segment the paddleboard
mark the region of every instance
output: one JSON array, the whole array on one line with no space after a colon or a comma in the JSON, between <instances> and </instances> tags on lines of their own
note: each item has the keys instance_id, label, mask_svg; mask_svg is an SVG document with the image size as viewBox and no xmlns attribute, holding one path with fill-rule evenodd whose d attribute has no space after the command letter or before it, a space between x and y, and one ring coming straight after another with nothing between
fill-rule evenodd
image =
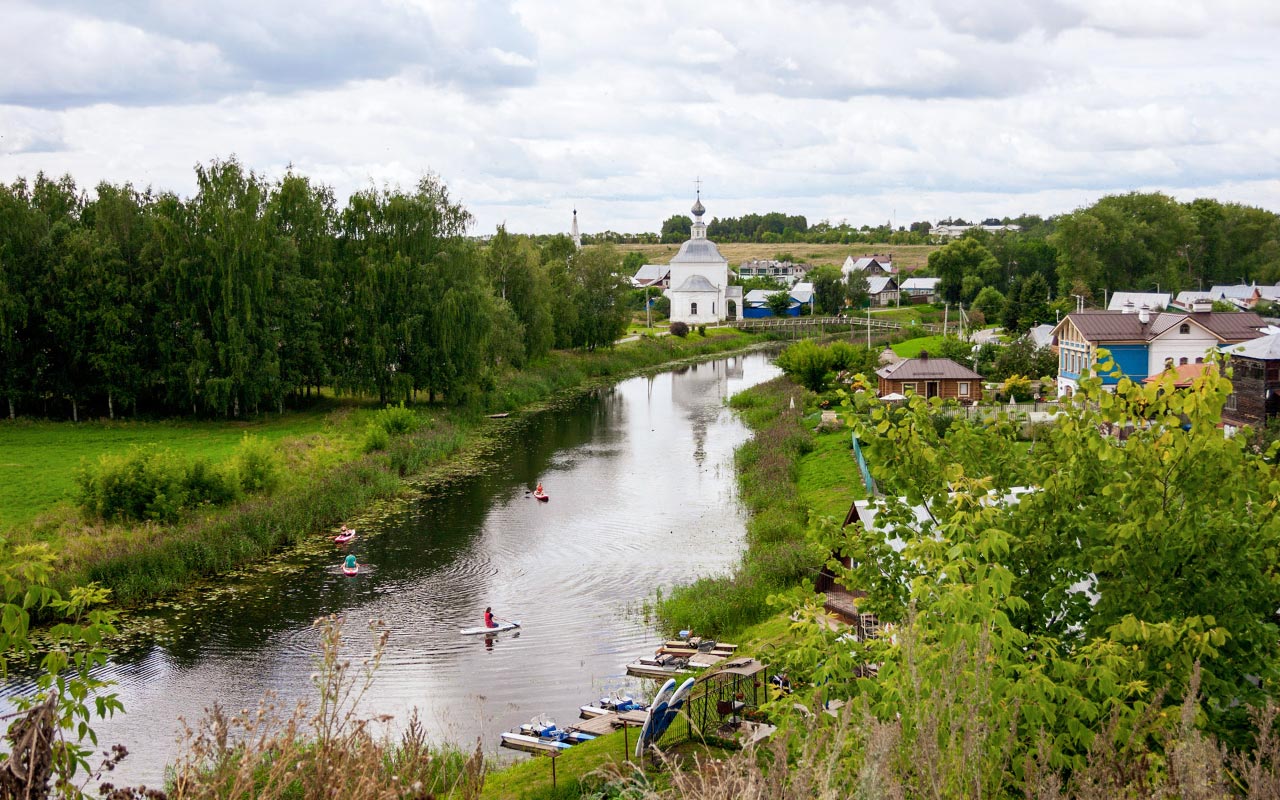
<instances>
[{"instance_id":1,"label":"paddleboard","mask_svg":"<svg viewBox=\"0 0 1280 800\"><path fill-rule=\"evenodd\" d=\"M342 568L343 574L347 576L353 576L357 575L359 571L359 567L349 568L344 565Z\"/></svg>"},{"instance_id":2,"label":"paddleboard","mask_svg":"<svg viewBox=\"0 0 1280 800\"><path fill-rule=\"evenodd\" d=\"M667 707L662 718L650 732L651 741L657 743L670 725L675 721L691 690L696 682L695 678L689 677L677 688L668 701Z\"/></svg>"},{"instance_id":3,"label":"paddleboard","mask_svg":"<svg viewBox=\"0 0 1280 800\"><path fill-rule=\"evenodd\" d=\"M545 494L540 494L534 493L533 496L536 499L541 502L549 502L549 495Z\"/></svg>"},{"instance_id":4,"label":"paddleboard","mask_svg":"<svg viewBox=\"0 0 1280 800\"><path fill-rule=\"evenodd\" d=\"M641 728L640 734L637 738L634 756L638 759L642 758L646 747L647 737L652 725L664 716L667 707L668 701L676 686L675 679L668 679L657 692L651 702L649 712Z\"/></svg>"},{"instance_id":5,"label":"paddleboard","mask_svg":"<svg viewBox=\"0 0 1280 800\"><path fill-rule=\"evenodd\" d=\"M520 621L514 621L501 623L496 627L489 627L481 626L477 627L460 629L460 633L464 635L491 635L515 629L520 627Z\"/></svg>"},{"instance_id":6,"label":"paddleboard","mask_svg":"<svg viewBox=\"0 0 1280 800\"><path fill-rule=\"evenodd\" d=\"M340 534L334 537L334 543L345 543L354 539L357 532L353 529L346 534Z\"/></svg>"}]
</instances>

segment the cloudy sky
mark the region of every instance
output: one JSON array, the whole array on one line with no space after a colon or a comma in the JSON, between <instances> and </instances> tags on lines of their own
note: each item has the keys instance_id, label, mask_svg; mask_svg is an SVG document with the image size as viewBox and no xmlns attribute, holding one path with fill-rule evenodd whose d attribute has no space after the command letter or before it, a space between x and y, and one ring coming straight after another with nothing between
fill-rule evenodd
<instances>
[{"instance_id":1,"label":"cloudy sky","mask_svg":"<svg viewBox=\"0 0 1280 800\"><path fill-rule=\"evenodd\" d=\"M85 186L104 179L190 193L195 163L233 155L271 179L289 165L332 186L340 198L371 184L411 184L424 173L437 172L477 218L476 233L505 221L514 231L563 231L576 205L583 230L655 231L666 216L687 211L699 175L710 216L779 210L858 224L1069 211L1107 193L1158 188L1185 199L1207 195L1280 210L1280 6L1276 0L890 0L831 2L748 0L726 3L547 0L0 0L0 179L68 172Z\"/></svg>"}]
</instances>

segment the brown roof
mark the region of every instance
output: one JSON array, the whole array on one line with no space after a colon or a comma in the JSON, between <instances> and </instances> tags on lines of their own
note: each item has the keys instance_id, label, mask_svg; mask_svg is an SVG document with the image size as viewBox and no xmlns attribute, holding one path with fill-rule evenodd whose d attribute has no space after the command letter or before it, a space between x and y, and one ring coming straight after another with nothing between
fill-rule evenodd
<instances>
[{"instance_id":1,"label":"brown roof","mask_svg":"<svg viewBox=\"0 0 1280 800\"><path fill-rule=\"evenodd\" d=\"M975 372L949 359L943 358L910 358L883 368L877 372L878 376L887 380L946 380L950 379L967 380L982 380L982 376Z\"/></svg>"},{"instance_id":2,"label":"brown roof","mask_svg":"<svg viewBox=\"0 0 1280 800\"><path fill-rule=\"evenodd\" d=\"M1062 322L1070 321L1088 341L1097 343L1116 342L1147 342L1184 322L1194 322L1226 342L1246 341L1258 337L1265 324L1257 314L1250 312L1201 312L1185 314L1162 312L1151 315L1147 325L1141 323L1139 314L1110 311L1085 311L1069 314Z\"/></svg>"}]
</instances>

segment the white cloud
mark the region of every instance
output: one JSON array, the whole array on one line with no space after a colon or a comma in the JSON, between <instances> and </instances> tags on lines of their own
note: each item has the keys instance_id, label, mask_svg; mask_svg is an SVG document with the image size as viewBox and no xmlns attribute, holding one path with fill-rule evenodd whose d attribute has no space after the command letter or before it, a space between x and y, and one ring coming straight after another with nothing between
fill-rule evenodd
<instances>
[{"instance_id":1,"label":"white cloud","mask_svg":"<svg viewBox=\"0 0 1280 800\"><path fill-rule=\"evenodd\" d=\"M193 164L234 153L251 167L277 177L288 164L345 194L373 183L411 183L427 171L437 171L487 229L504 220L515 230L564 230L576 204L584 230L649 230L689 206L693 176L702 175L708 212L718 216L778 210L855 223L1066 211L1108 192L1150 188L1275 205L1280 169L1280 112L1264 100L1280 92L1279 14L1266 3L1116 3L1112 0L778 3L750 0L733 11L664 1L607 6L582 0L518 0L510 4L416 0L146 4L62 0L49 6L20 5L0 36L0 177L69 172L85 186L104 178L190 192Z\"/></svg>"}]
</instances>

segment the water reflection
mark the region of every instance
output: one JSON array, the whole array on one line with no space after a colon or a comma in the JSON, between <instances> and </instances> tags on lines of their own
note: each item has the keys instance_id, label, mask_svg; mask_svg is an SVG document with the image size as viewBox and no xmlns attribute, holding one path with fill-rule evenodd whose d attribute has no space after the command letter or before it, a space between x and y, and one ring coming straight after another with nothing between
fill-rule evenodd
<instances>
[{"instance_id":1,"label":"water reflection","mask_svg":"<svg viewBox=\"0 0 1280 800\"><path fill-rule=\"evenodd\" d=\"M214 699L233 709L254 706L264 690L276 690L285 704L308 696L319 636L311 621L329 612L345 615L350 651L362 653L372 639L361 632L367 620L379 620L392 631L381 668L365 709L406 719L414 706L437 739L469 744L479 735L488 750L496 749L498 732L542 712L572 719L578 706L605 691L650 689L623 676L623 665L650 644L656 633L637 608L660 587L727 570L738 559L744 523L731 467L733 450L747 433L722 403L726 395L777 374L765 356L757 354L694 365L592 392L563 407L513 421L511 434L489 455L481 472L425 492L366 526L352 545L284 557L267 573L240 580L185 607L154 612L161 631L154 641L120 655L104 673L117 681L127 714L98 726L103 743L124 742L131 752L113 780L158 784L165 763L173 758L179 716L193 721ZM486 605L522 622L521 631L493 638L460 636L459 628L480 625ZM347 551L374 569L353 579L327 571ZM540 504L527 493L541 481L552 499Z\"/></svg>"}]
</instances>

